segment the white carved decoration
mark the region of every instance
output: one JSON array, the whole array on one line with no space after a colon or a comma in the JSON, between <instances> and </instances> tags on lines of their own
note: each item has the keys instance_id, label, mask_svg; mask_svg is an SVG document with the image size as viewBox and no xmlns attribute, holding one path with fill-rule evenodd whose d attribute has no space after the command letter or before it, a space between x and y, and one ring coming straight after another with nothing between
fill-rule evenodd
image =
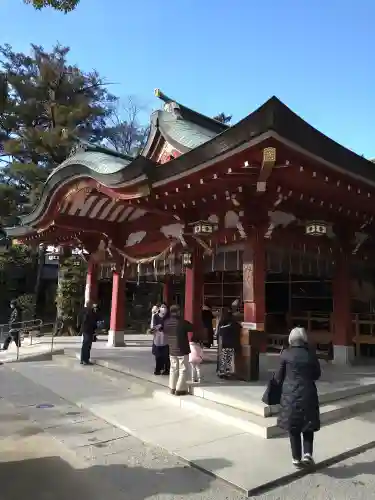
<instances>
[{"instance_id":1,"label":"white carved decoration","mask_svg":"<svg viewBox=\"0 0 375 500\"><path fill-rule=\"evenodd\" d=\"M225 215L224 224L225 228L236 228L239 221L239 215L234 211L228 211Z\"/></svg>"},{"instance_id":2,"label":"white carved decoration","mask_svg":"<svg viewBox=\"0 0 375 500\"><path fill-rule=\"evenodd\" d=\"M246 232L241 221L240 222L240 217L241 213L239 214L234 211L228 211L225 216L224 223L225 228L236 228L238 231L242 239L245 239L247 236Z\"/></svg>"},{"instance_id":3,"label":"white carved decoration","mask_svg":"<svg viewBox=\"0 0 375 500\"><path fill-rule=\"evenodd\" d=\"M356 232L355 235L355 247L352 252L353 255L355 255L358 251L362 245L368 238L368 234L360 232Z\"/></svg>"},{"instance_id":4,"label":"white carved decoration","mask_svg":"<svg viewBox=\"0 0 375 500\"><path fill-rule=\"evenodd\" d=\"M271 211L273 212L268 212L269 217L271 222L273 223L277 226L281 225L285 228L286 227L291 223L296 220L296 218L293 214L280 211Z\"/></svg>"},{"instance_id":5,"label":"white carved decoration","mask_svg":"<svg viewBox=\"0 0 375 500\"><path fill-rule=\"evenodd\" d=\"M270 223L267 230L265 234L265 238L271 238L274 229L281 225L284 228L288 226L291 223L297 219L293 214L280 211L275 211L269 211L268 214Z\"/></svg>"},{"instance_id":6,"label":"white carved decoration","mask_svg":"<svg viewBox=\"0 0 375 500\"><path fill-rule=\"evenodd\" d=\"M178 223L173 223L175 224L171 224L164 226L160 227L160 232L167 238L171 238L179 239L184 228L184 224Z\"/></svg>"},{"instance_id":7,"label":"white carved decoration","mask_svg":"<svg viewBox=\"0 0 375 500\"><path fill-rule=\"evenodd\" d=\"M130 234L127 239L126 246L128 247L133 246L137 244L142 242L146 235L147 234L146 231L139 231Z\"/></svg>"},{"instance_id":8,"label":"white carved decoration","mask_svg":"<svg viewBox=\"0 0 375 500\"><path fill-rule=\"evenodd\" d=\"M236 226L236 227L242 239L246 239L247 237L247 235L242 223L239 219L236 225Z\"/></svg>"},{"instance_id":9,"label":"white carved decoration","mask_svg":"<svg viewBox=\"0 0 375 500\"><path fill-rule=\"evenodd\" d=\"M128 219L128 221L133 221L145 215L146 213L146 211L142 209L136 209L130 216Z\"/></svg>"},{"instance_id":10,"label":"white carved decoration","mask_svg":"<svg viewBox=\"0 0 375 500\"><path fill-rule=\"evenodd\" d=\"M218 224L219 222L219 217L215 214L213 214L208 217L208 221L213 224Z\"/></svg>"}]
</instances>

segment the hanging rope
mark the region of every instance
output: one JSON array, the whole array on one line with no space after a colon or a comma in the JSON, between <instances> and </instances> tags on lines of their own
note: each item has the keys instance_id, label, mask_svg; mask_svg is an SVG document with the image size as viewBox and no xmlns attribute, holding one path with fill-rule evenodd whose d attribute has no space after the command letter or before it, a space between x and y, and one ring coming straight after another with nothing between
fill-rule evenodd
<instances>
[{"instance_id":1,"label":"hanging rope","mask_svg":"<svg viewBox=\"0 0 375 500\"><path fill-rule=\"evenodd\" d=\"M171 244L172 243L169 243L167 248L158 254L149 257L141 258L135 258L130 256L123 251L119 249L116 246L116 249L119 253L122 256L132 264L146 264L165 258L168 253L172 251L175 246L180 242L176 241Z\"/></svg>"}]
</instances>

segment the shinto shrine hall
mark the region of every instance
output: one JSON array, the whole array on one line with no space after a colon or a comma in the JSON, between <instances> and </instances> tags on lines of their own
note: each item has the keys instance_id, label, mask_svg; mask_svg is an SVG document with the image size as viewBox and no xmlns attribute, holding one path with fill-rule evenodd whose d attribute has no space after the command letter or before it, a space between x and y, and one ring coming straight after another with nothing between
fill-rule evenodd
<instances>
[{"instance_id":1,"label":"shinto shrine hall","mask_svg":"<svg viewBox=\"0 0 375 500\"><path fill-rule=\"evenodd\" d=\"M79 143L71 155L48 177L39 203L33 212L22 218L22 226L7 229L9 236L30 244L68 245L85 248L89 256L86 292L86 299L96 300L98 269L105 263L110 263L112 274L112 298L109 343L114 346L124 345L126 282L137 276L151 275L164 284L164 300L172 302L177 281L184 285L181 301L184 305L185 317L200 329L202 303L208 302L215 311L239 299L243 323L242 346L242 361L245 365L250 356L253 332L262 337L263 348L279 348L290 328L295 325L305 326L311 339L323 352L327 345L336 363L349 363L356 354L371 352L375 340L374 331L375 205L375 164L335 142L311 126L275 97L233 126L226 125L192 110L156 91L164 107L151 115L151 129L147 143L140 155L134 158L86 143Z\"/></svg>"}]
</instances>

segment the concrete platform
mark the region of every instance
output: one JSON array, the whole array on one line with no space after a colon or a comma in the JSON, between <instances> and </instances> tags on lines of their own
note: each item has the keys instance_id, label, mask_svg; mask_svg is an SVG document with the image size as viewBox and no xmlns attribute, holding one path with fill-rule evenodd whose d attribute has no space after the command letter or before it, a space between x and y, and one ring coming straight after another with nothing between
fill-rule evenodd
<instances>
[{"instance_id":1,"label":"concrete platform","mask_svg":"<svg viewBox=\"0 0 375 500\"><path fill-rule=\"evenodd\" d=\"M296 471L292 466L288 438L282 436L271 439L263 439L230 424L209 419L201 413L183 405L170 405L161 397L155 397L155 384L97 366L81 367L74 358L61 356L47 363L29 363L12 365L13 370L46 388L68 401L147 443L158 446L178 456L190 464L224 480L249 495L259 494L263 490L307 473L307 471ZM335 462L375 446L375 412L368 412L324 427L316 436L315 452L316 468ZM271 422L273 417L262 418ZM186 397L187 404L192 398ZM11 391L4 386L3 391ZM193 398L201 402L205 399Z\"/></svg>"},{"instance_id":2,"label":"concrete platform","mask_svg":"<svg viewBox=\"0 0 375 500\"><path fill-rule=\"evenodd\" d=\"M120 373L126 374L155 384L154 397L163 399L165 404L184 407L215 421L230 425L237 429L266 439L278 436L283 432L277 427L275 416L278 412L278 407L268 407L261 402L267 381L278 365L278 355L262 355L261 363L263 367L260 382L250 383L220 380L215 376L216 366L212 363L202 364L203 381L200 385L190 384L190 391L194 398L179 398L171 397L166 390L161 390L168 387L168 378L154 376L151 371L153 360L149 351L129 348L117 354L96 350L94 360L98 365ZM370 410L375 409L375 376L371 367L352 367L346 369L322 362L322 379L317 383L321 408L321 421L324 426ZM67 356L79 357L75 351L66 351ZM213 357L215 351L208 353Z\"/></svg>"},{"instance_id":3,"label":"concrete platform","mask_svg":"<svg viewBox=\"0 0 375 500\"><path fill-rule=\"evenodd\" d=\"M7 351L0 351L0 363L13 363L17 362L38 361L44 361L51 360L54 355L59 355L64 354L64 349L57 347L51 347L51 345L44 344L37 342L33 341L32 345L28 342L24 342L20 349L18 359L17 356L17 349L13 342Z\"/></svg>"}]
</instances>

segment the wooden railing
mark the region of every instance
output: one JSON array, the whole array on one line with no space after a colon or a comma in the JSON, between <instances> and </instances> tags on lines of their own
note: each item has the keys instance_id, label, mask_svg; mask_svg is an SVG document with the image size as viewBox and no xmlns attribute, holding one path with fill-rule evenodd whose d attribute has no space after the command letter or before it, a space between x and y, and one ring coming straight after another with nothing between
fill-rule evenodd
<instances>
[{"instance_id":1,"label":"wooden railing","mask_svg":"<svg viewBox=\"0 0 375 500\"><path fill-rule=\"evenodd\" d=\"M288 345L288 336L290 331L293 327L300 326L306 329L309 340L310 343L315 346L319 357L327 359L332 359L333 350L333 346L332 342L333 338L332 322L330 313L313 312L308 311L305 313L301 313L298 315L289 315L287 318L287 325L285 333L274 333L268 329L266 329L267 332L268 348L274 351L279 351Z\"/></svg>"},{"instance_id":2,"label":"wooden railing","mask_svg":"<svg viewBox=\"0 0 375 500\"><path fill-rule=\"evenodd\" d=\"M366 354L372 350L372 346L375 345L375 314L365 313L355 314L353 316L353 342L355 346L356 354L357 356L361 354Z\"/></svg>"},{"instance_id":3,"label":"wooden railing","mask_svg":"<svg viewBox=\"0 0 375 500\"><path fill-rule=\"evenodd\" d=\"M272 319L273 314L268 314L266 318L266 330L268 351L280 351L288 345L288 336L291 329L296 326L300 326L306 329L310 343L316 346L318 355L323 358L332 359L334 323L331 313L306 311L305 313L300 313L296 315L291 314L287 317L284 325L277 325ZM361 346L365 345L370 346L375 346L375 314L365 313L355 313L352 318L353 330L353 344L355 345L357 356L361 351Z\"/></svg>"}]
</instances>

